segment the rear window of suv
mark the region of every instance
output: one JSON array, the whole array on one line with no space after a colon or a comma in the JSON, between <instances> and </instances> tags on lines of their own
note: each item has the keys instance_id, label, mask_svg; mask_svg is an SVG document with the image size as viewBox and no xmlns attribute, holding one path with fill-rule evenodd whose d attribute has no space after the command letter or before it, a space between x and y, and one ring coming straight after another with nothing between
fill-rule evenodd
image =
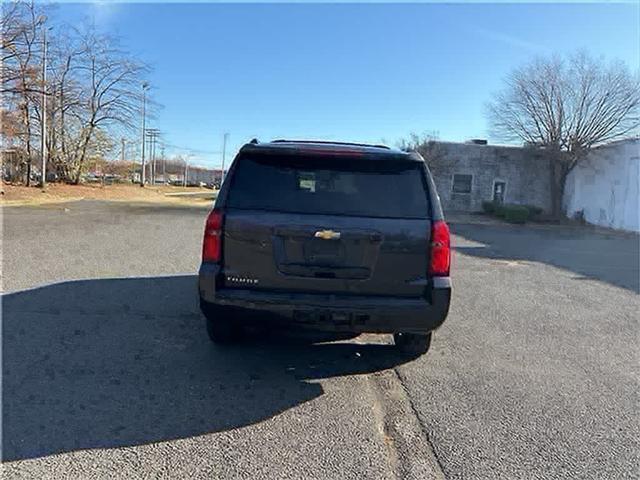
<instances>
[{"instance_id":1,"label":"rear window of suv","mask_svg":"<svg viewBox=\"0 0 640 480\"><path fill-rule=\"evenodd\" d=\"M228 202L230 208L263 210L283 212L405 218L425 218L430 214L423 169L419 163L398 160L304 157L278 157L266 156L240 157L232 179Z\"/></svg>"}]
</instances>

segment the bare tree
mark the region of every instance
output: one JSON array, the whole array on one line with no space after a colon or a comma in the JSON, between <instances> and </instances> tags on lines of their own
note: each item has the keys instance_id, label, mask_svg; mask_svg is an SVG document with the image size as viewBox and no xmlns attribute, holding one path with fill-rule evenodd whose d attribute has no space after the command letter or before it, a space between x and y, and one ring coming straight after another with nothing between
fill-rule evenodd
<instances>
[{"instance_id":1,"label":"bare tree","mask_svg":"<svg viewBox=\"0 0 640 480\"><path fill-rule=\"evenodd\" d=\"M396 142L396 146L401 150L409 152L414 151L420 153L431 170L435 173L440 173L450 167L450 162L446 155L446 150L438 139L440 135L435 131L430 132L426 132L422 134L410 133L408 138L403 138Z\"/></svg>"},{"instance_id":2,"label":"bare tree","mask_svg":"<svg viewBox=\"0 0 640 480\"><path fill-rule=\"evenodd\" d=\"M79 60L83 52L83 48L77 40L77 32L68 28L65 34L60 32L52 38L49 63L51 68L49 91L50 99L49 103L50 127L48 142L49 161L62 178L71 178L71 173L66 164L69 154L69 143L73 143L73 135L68 127L67 116L74 112L80 112L82 105L82 86L76 77Z\"/></svg>"},{"instance_id":3,"label":"bare tree","mask_svg":"<svg viewBox=\"0 0 640 480\"><path fill-rule=\"evenodd\" d=\"M408 152L413 151L418 151L420 147L429 143L436 142L438 139L438 132L433 131L431 132L425 132L420 134L413 132L409 133L408 138L402 138L396 142L396 147L401 150Z\"/></svg>"},{"instance_id":4,"label":"bare tree","mask_svg":"<svg viewBox=\"0 0 640 480\"><path fill-rule=\"evenodd\" d=\"M42 55L42 43L41 39L43 26L46 20L42 7L32 2L8 2L2 6L2 40L0 44L2 57L1 74L1 92L3 96L2 109L7 110L8 97L12 100L20 113L21 128L17 135L22 141L22 148L23 154L18 156L26 166L26 181L28 186L30 181L31 171L31 165L34 154L32 146L35 129L33 124L34 106L41 95L44 87L40 78Z\"/></svg>"},{"instance_id":5,"label":"bare tree","mask_svg":"<svg viewBox=\"0 0 640 480\"><path fill-rule=\"evenodd\" d=\"M107 132L113 133L115 138L121 136L122 132L135 129L141 103L139 86L146 69L144 65L131 58L124 52L118 48L116 42L111 38L99 35L92 29L81 35L77 44L71 48L60 49L58 58L56 78L58 82L56 92L58 99L56 106L57 117L56 124L58 128L56 140L60 145L56 159L56 168L63 178L77 184L86 165L88 153L92 148L92 142L98 141L96 135L99 131L103 137Z\"/></svg>"},{"instance_id":6,"label":"bare tree","mask_svg":"<svg viewBox=\"0 0 640 480\"><path fill-rule=\"evenodd\" d=\"M19 80L23 77L20 66L24 66L26 60L32 60L33 46L37 38L37 29L45 19L40 14L34 2L29 3L18 1L13 2L3 2L1 9L0 24L0 57L1 63L0 74L1 82L0 93L16 93L22 91Z\"/></svg>"},{"instance_id":7,"label":"bare tree","mask_svg":"<svg viewBox=\"0 0 640 480\"><path fill-rule=\"evenodd\" d=\"M539 58L513 72L506 80L504 89L494 96L487 109L493 135L507 141L521 141L531 146L542 147L548 151L551 164L552 204L553 213L558 216L562 213L562 202L567 176L592 147L637 134L639 123L638 110L640 103L640 82L622 62L606 63L603 59L596 60L584 53L578 53L566 59L556 57L545 59Z\"/></svg>"},{"instance_id":8,"label":"bare tree","mask_svg":"<svg viewBox=\"0 0 640 480\"><path fill-rule=\"evenodd\" d=\"M69 26L51 25L44 14L45 8L31 0L10 0L2 4L1 33L1 117L4 121L0 132L4 144L12 146L12 160L20 165L11 171L22 173L29 184L31 161L37 154L36 146L43 130L48 160L60 177L68 182L79 183L82 174L89 166L89 156L92 160L103 154L105 140L114 141L137 129L141 102L141 83L148 68L120 48L116 39L99 34L93 26L80 30ZM47 81L43 81L43 51L45 28L48 32ZM152 112L158 106L150 100L148 106ZM41 128L46 117L46 132ZM47 109L43 111L45 94Z\"/></svg>"}]
</instances>

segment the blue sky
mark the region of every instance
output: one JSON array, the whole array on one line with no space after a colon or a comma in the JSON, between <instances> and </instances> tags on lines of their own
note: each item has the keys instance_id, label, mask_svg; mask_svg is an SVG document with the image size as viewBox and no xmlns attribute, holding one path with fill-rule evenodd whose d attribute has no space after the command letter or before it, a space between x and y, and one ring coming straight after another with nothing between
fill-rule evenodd
<instances>
[{"instance_id":1,"label":"blue sky","mask_svg":"<svg viewBox=\"0 0 640 480\"><path fill-rule=\"evenodd\" d=\"M100 3L58 5L56 18L75 24L84 17L94 20L99 29L119 35L126 48L154 67L150 77L154 98L164 106L151 126L164 131L165 139L171 145L196 149L194 163L211 166L219 165L223 132L229 132L229 157L248 139L311 138L392 143L412 132L438 132L440 139L457 141L488 136L484 105L509 71L536 55L562 54L583 48L595 55L625 60L633 70L639 70L639 4L293 4L147 3ZM170 155L186 149L167 148Z\"/></svg>"}]
</instances>

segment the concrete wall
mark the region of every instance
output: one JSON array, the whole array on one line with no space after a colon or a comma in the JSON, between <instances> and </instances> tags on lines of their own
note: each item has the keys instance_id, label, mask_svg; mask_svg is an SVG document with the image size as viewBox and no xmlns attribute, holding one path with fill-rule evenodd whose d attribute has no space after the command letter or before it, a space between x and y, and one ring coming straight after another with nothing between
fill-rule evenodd
<instances>
[{"instance_id":1,"label":"concrete wall","mask_svg":"<svg viewBox=\"0 0 640 480\"><path fill-rule=\"evenodd\" d=\"M594 149L584 161L574 168L567 180L564 203L568 216L572 217L582 211L586 222L602 226L633 231L640 231L640 213L639 209L640 199L639 187L640 179L640 141L636 139L616 143Z\"/></svg>"},{"instance_id":2,"label":"concrete wall","mask_svg":"<svg viewBox=\"0 0 640 480\"><path fill-rule=\"evenodd\" d=\"M506 183L504 203L528 204L538 206L548 213L550 209L550 178L548 161L544 156L544 151L529 148L442 142L434 142L421 154L426 158L432 173L445 211L463 211L470 212L482 210L482 202L493 199L494 182L501 181ZM453 178L455 174L472 174L472 188L470 193L453 193Z\"/></svg>"}]
</instances>

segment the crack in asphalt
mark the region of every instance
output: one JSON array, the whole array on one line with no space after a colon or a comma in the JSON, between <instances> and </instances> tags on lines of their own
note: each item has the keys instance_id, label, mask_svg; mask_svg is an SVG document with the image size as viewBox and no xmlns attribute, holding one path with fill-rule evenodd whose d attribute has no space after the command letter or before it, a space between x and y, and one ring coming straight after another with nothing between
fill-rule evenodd
<instances>
[{"instance_id":1,"label":"crack in asphalt","mask_svg":"<svg viewBox=\"0 0 640 480\"><path fill-rule=\"evenodd\" d=\"M439 469L440 478L445 479L444 468L441 459L438 454L434 444L426 428L420 419L418 410L413 399L406 388L405 381L397 368L392 368L393 371L398 382L403 390L404 394L409 405L412 413L421 429L423 435L430 448L433 458Z\"/></svg>"},{"instance_id":2,"label":"crack in asphalt","mask_svg":"<svg viewBox=\"0 0 640 480\"><path fill-rule=\"evenodd\" d=\"M373 394L374 402L372 409L376 418L376 422L388 452L388 461L395 478L400 479L433 480L444 480L445 478L441 465L424 427L421 423L414 405L407 392L398 373L394 368L384 371L375 373L368 376L369 384Z\"/></svg>"}]
</instances>

